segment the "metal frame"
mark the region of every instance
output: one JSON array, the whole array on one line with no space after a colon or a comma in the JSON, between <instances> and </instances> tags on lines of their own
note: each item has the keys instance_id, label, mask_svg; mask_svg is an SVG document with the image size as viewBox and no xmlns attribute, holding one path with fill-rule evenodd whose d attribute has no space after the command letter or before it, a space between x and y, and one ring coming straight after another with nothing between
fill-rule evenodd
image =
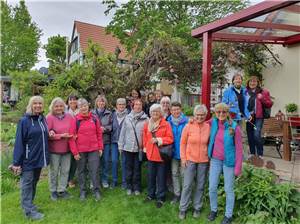
<instances>
[{"instance_id":1,"label":"metal frame","mask_svg":"<svg viewBox=\"0 0 300 224\"><path fill-rule=\"evenodd\" d=\"M267 35L263 36L261 32L257 32L253 35L246 35L226 33L220 31L232 26L239 27L262 29L276 29L296 32L300 32L300 26L285 24L281 24L271 23L272 19L268 19L264 22L258 22L248 21L250 20L269 13L272 18L276 15L276 10L283 9L286 11L300 14L300 6L296 5L299 1L278 0L272 1L264 1L248 8L247 8L221 19L192 30L191 34L194 38L203 39L203 47L202 76L202 101L210 112L211 77L212 47L212 41L242 42L249 43L278 44L288 45L300 43L300 34L284 37Z\"/></svg>"}]
</instances>

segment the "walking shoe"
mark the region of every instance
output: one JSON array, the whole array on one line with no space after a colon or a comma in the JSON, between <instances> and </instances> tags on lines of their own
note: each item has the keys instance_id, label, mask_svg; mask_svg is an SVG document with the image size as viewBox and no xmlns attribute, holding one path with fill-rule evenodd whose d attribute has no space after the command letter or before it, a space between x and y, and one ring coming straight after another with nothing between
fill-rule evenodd
<instances>
[{"instance_id":1,"label":"walking shoe","mask_svg":"<svg viewBox=\"0 0 300 224\"><path fill-rule=\"evenodd\" d=\"M180 220L184 220L186 217L186 212L184 211L179 211L178 217Z\"/></svg>"},{"instance_id":2,"label":"walking shoe","mask_svg":"<svg viewBox=\"0 0 300 224\"><path fill-rule=\"evenodd\" d=\"M200 217L200 210L196 210L196 208L193 212L193 218L197 218L196 219Z\"/></svg>"},{"instance_id":3,"label":"walking shoe","mask_svg":"<svg viewBox=\"0 0 300 224\"><path fill-rule=\"evenodd\" d=\"M170 203L173 204L175 204L179 202L180 200L180 196L176 196L176 194L171 201Z\"/></svg>"},{"instance_id":4,"label":"walking shoe","mask_svg":"<svg viewBox=\"0 0 300 224\"><path fill-rule=\"evenodd\" d=\"M144 203L147 203L153 201L153 198L152 198L148 196L144 199Z\"/></svg>"},{"instance_id":5,"label":"walking shoe","mask_svg":"<svg viewBox=\"0 0 300 224\"><path fill-rule=\"evenodd\" d=\"M51 192L51 196L50 196L52 201L57 201L58 199L58 195L56 191L55 192Z\"/></svg>"},{"instance_id":6,"label":"walking shoe","mask_svg":"<svg viewBox=\"0 0 300 224\"><path fill-rule=\"evenodd\" d=\"M135 193L134 194L137 196L141 194L141 192L137 190L133 192Z\"/></svg>"},{"instance_id":7,"label":"walking shoe","mask_svg":"<svg viewBox=\"0 0 300 224\"><path fill-rule=\"evenodd\" d=\"M161 208L163 205L163 201L159 200L156 202L156 207L159 208Z\"/></svg>"},{"instance_id":8,"label":"walking shoe","mask_svg":"<svg viewBox=\"0 0 300 224\"><path fill-rule=\"evenodd\" d=\"M36 211L32 211L34 212L30 212L29 214L26 214L26 216L28 219L35 220L40 220L44 218L44 214L41 213Z\"/></svg>"},{"instance_id":9,"label":"walking shoe","mask_svg":"<svg viewBox=\"0 0 300 224\"><path fill-rule=\"evenodd\" d=\"M80 198L79 196L80 200L81 201L85 201L86 199L86 193L87 192L84 191L80 192Z\"/></svg>"},{"instance_id":10,"label":"walking shoe","mask_svg":"<svg viewBox=\"0 0 300 224\"><path fill-rule=\"evenodd\" d=\"M95 197L95 201L99 201L101 199L100 192L99 191L95 191L94 195Z\"/></svg>"},{"instance_id":11,"label":"walking shoe","mask_svg":"<svg viewBox=\"0 0 300 224\"><path fill-rule=\"evenodd\" d=\"M109 184L105 182L102 183L103 188L109 188Z\"/></svg>"},{"instance_id":12,"label":"walking shoe","mask_svg":"<svg viewBox=\"0 0 300 224\"><path fill-rule=\"evenodd\" d=\"M222 224L231 224L232 220L232 217L229 218L225 216L224 217L221 223Z\"/></svg>"},{"instance_id":13,"label":"walking shoe","mask_svg":"<svg viewBox=\"0 0 300 224\"><path fill-rule=\"evenodd\" d=\"M131 189L127 189L126 193L128 196L132 195L132 190Z\"/></svg>"},{"instance_id":14,"label":"walking shoe","mask_svg":"<svg viewBox=\"0 0 300 224\"><path fill-rule=\"evenodd\" d=\"M208 217L208 221L214 221L215 220L217 216L217 212L213 211L211 211Z\"/></svg>"},{"instance_id":15,"label":"walking shoe","mask_svg":"<svg viewBox=\"0 0 300 224\"><path fill-rule=\"evenodd\" d=\"M60 197L64 199L68 199L71 198L71 195L66 191L62 192L60 192L59 194L59 198Z\"/></svg>"},{"instance_id":16,"label":"walking shoe","mask_svg":"<svg viewBox=\"0 0 300 224\"><path fill-rule=\"evenodd\" d=\"M113 183L110 185L110 189L113 189L117 187L117 183Z\"/></svg>"}]
</instances>

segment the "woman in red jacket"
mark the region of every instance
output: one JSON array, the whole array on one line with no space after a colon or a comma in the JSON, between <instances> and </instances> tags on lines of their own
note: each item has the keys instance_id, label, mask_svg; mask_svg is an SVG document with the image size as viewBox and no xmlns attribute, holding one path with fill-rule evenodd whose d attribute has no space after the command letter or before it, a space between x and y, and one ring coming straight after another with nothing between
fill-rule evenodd
<instances>
[{"instance_id":1,"label":"woman in red jacket","mask_svg":"<svg viewBox=\"0 0 300 224\"><path fill-rule=\"evenodd\" d=\"M153 104L150 108L150 113L151 117L149 122L145 123L143 131L143 148L146 153L148 161L148 195L145 202L150 201L157 199L156 206L158 208L162 207L164 200L165 202L166 188L166 162L162 160L158 147L159 146L171 144L173 143L173 137L172 130L170 125L163 117L163 113L162 106L158 104ZM159 188L156 190L156 186Z\"/></svg>"},{"instance_id":2,"label":"woman in red jacket","mask_svg":"<svg viewBox=\"0 0 300 224\"><path fill-rule=\"evenodd\" d=\"M78 173L78 178L80 189L80 200L86 200L86 189L85 182L86 178L85 173L86 166L88 165L89 176L90 176L93 186L93 190L96 201L100 200L99 183L99 163L103 148L102 131L101 127L100 122L89 110L89 103L84 99L82 98L78 100L79 115L77 114L74 121L71 126L71 133L75 136L69 141L71 150L77 163Z\"/></svg>"},{"instance_id":3,"label":"woman in red jacket","mask_svg":"<svg viewBox=\"0 0 300 224\"><path fill-rule=\"evenodd\" d=\"M269 91L261 88L259 80L257 76L251 76L247 82L247 88L249 96L250 96L248 104L248 109L253 119L251 124L248 122L246 127L249 146L250 148L250 157L257 155L261 158L263 155L263 141L261 137L261 131L263 124L264 119L264 115L263 111L267 108L271 108L273 104L272 100L271 100ZM255 124L256 128L252 125Z\"/></svg>"}]
</instances>

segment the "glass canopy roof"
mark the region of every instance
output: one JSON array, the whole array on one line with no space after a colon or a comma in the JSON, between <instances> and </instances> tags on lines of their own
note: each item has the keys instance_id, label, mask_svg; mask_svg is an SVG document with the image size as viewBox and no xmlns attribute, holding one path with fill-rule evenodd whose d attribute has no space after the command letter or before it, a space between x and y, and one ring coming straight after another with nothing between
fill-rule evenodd
<instances>
[{"instance_id":1,"label":"glass canopy roof","mask_svg":"<svg viewBox=\"0 0 300 224\"><path fill-rule=\"evenodd\" d=\"M259 43L286 44L286 45L300 42L300 1L288 1L278 0L276 1L266 1L262 2L221 19L193 30L191 35L197 38L202 38L203 33L207 32L212 34L212 39L215 41L242 42Z\"/></svg>"}]
</instances>

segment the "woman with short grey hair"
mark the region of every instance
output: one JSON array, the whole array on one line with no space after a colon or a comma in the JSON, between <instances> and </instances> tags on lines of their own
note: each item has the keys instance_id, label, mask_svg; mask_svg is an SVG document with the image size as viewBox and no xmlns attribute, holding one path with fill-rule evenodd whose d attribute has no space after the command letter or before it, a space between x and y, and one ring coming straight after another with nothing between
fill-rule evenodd
<instances>
[{"instance_id":1,"label":"woman with short grey hair","mask_svg":"<svg viewBox=\"0 0 300 224\"><path fill-rule=\"evenodd\" d=\"M49 133L49 149L50 155L49 178L49 186L51 194L50 196L53 201L57 201L58 197L65 198L69 198L70 196L66 190L68 181L71 159L70 149L68 142L72 135L70 135L70 129L74 119L73 116L68 113L65 113L66 106L64 102L60 97L55 97L52 101L49 107L49 113L47 116L47 121Z\"/></svg>"}]
</instances>

